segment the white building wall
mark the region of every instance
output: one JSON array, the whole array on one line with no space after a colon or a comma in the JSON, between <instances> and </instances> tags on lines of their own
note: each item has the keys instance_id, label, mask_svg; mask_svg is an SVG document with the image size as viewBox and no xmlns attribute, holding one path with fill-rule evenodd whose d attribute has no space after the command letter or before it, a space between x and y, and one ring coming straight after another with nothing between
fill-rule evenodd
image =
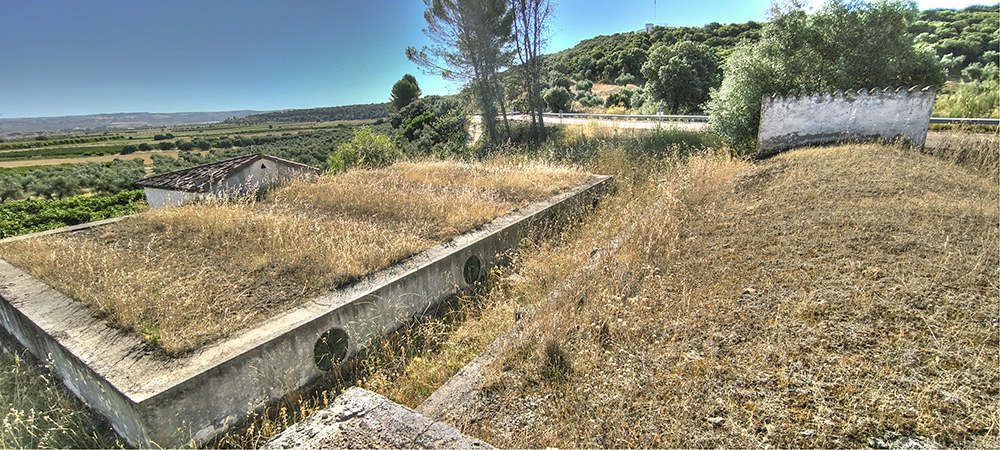
<instances>
[{"instance_id":1,"label":"white building wall","mask_svg":"<svg viewBox=\"0 0 1000 450\"><path fill-rule=\"evenodd\" d=\"M245 195L280 184L291 179L311 175L309 171L301 167L293 166L277 161L269 159L265 157L248 165L239 171L233 173L212 188L212 192L217 196Z\"/></svg>"},{"instance_id":2,"label":"white building wall","mask_svg":"<svg viewBox=\"0 0 1000 450\"><path fill-rule=\"evenodd\" d=\"M156 188L145 188L147 202L151 209L183 205L202 200L252 194L295 178L318 175L318 172L302 167L291 165L265 157L250 164L231 174L220 182L213 184L207 192L202 193L178 191Z\"/></svg>"},{"instance_id":3,"label":"white building wall","mask_svg":"<svg viewBox=\"0 0 1000 450\"><path fill-rule=\"evenodd\" d=\"M795 147L849 140L868 141L882 139L902 139L914 145L922 146L925 142L935 95L933 88L900 90L866 90L829 93L764 97L758 140L758 157L771 155Z\"/></svg>"},{"instance_id":4,"label":"white building wall","mask_svg":"<svg viewBox=\"0 0 1000 450\"><path fill-rule=\"evenodd\" d=\"M144 189L147 202L151 209L178 206L195 202L203 198L204 194L180 191L175 191L156 188L145 187Z\"/></svg>"}]
</instances>

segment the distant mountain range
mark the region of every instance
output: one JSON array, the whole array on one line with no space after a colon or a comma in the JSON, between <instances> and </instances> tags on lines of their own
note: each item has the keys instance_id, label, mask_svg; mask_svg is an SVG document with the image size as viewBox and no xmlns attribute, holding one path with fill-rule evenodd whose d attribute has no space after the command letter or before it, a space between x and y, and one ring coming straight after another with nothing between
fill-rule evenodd
<instances>
[{"instance_id":1,"label":"distant mountain range","mask_svg":"<svg viewBox=\"0 0 1000 450\"><path fill-rule=\"evenodd\" d=\"M0 136L7 136L20 134L83 131L119 130L137 128L221 122L228 119L239 118L267 111L240 110L241 111L163 113L121 113L49 117L25 118L0 118Z\"/></svg>"}]
</instances>

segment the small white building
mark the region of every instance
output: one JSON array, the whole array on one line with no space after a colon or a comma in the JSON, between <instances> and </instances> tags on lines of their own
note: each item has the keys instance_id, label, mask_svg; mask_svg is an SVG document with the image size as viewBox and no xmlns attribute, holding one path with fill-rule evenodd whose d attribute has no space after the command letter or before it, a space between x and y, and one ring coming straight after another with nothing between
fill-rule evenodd
<instances>
[{"instance_id":1,"label":"small white building","mask_svg":"<svg viewBox=\"0 0 1000 450\"><path fill-rule=\"evenodd\" d=\"M180 205L203 200L255 194L294 178L319 175L321 170L310 166L264 154L255 154L153 176L137 181L136 184L143 187L150 208L160 208Z\"/></svg>"}]
</instances>

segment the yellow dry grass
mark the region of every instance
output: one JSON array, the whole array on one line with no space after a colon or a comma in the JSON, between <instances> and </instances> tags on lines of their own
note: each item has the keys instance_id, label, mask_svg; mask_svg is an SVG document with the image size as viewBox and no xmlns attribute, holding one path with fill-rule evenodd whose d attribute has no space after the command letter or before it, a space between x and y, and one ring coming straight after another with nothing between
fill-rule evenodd
<instances>
[{"instance_id":1,"label":"yellow dry grass","mask_svg":"<svg viewBox=\"0 0 1000 450\"><path fill-rule=\"evenodd\" d=\"M541 200L562 189L581 183L589 176L575 169L541 163L514 164L499 162L474 165L447 161L400 164L384 169L352 172L292 183L272 192L261 202L229 201L150 211L108 226L87 231L4 243L0 248L1 257L106 316L109 324L135 331L170 355L179 355L278 313L312 297L380 269L531 202Z\"/></svg>"},{"instance_id":2,"label":"yellow dry grass","mask_svg":"<svg viewBox=\"0 0 1000 450\"><path fill-rule=\"evenodd\" d=\"M490 369L485 387L490 401L468 431L498 447L683 448L843 447L923 445L995 447L1000 421L996 408L1000 339L997 321L1000 298L1000 188L992 177L913 150L873 145L844 145L793 151L750 166L721 156L692 157L621 190L566 241L523 262L522 276L505 284L510 296L521 302L540 304L521 341ZM548 293L582 267L596 248L608 248L620 236L623 245L573 277L577 281L547 299Z\"/></svg>"}]
</instances>

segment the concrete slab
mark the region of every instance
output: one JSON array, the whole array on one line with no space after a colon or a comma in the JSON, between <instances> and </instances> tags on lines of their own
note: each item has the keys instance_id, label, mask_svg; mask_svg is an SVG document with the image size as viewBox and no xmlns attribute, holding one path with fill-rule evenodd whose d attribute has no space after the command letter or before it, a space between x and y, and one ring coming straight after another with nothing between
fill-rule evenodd
<instances>
[{"instance_id":1,"label":"concrete slab","mask_svg":"<svg viewBox=\"0 0 1000 450\"><path fill-rule=\"evenodd\" d=\"M415 316L428 313L442 301L477 283L503 252L518 245L521 240L541 232L548 223L575 215L593 204L609 178L598 177L547 200L529 205L449 242L434 247L344 288L329 292L283 314L177 359L156 358L136 335L106 326L84 306L0 259L0 324L40 359L46 359L74 393L107 418L118 433L130 443L140 447L173 447L202 444L244 419L251 410L259 410L345 366L351 358Z\"/></svg>"},{"instance_id":2,"label":"concrete slab","mask_svg":"<svg viewBox=\"0 0 1000 450\"><path fill-rule=\"evenodd\" d=\"M493 449L490 445L465 435L450 426L432 420L410 409L397 404L375 393L359 388L350 388L341 394L329 408L317 412L288 429L267 443L264 448L269 450L290 449L392 448L449 449Z\"/></svg>"}]
</instances>

